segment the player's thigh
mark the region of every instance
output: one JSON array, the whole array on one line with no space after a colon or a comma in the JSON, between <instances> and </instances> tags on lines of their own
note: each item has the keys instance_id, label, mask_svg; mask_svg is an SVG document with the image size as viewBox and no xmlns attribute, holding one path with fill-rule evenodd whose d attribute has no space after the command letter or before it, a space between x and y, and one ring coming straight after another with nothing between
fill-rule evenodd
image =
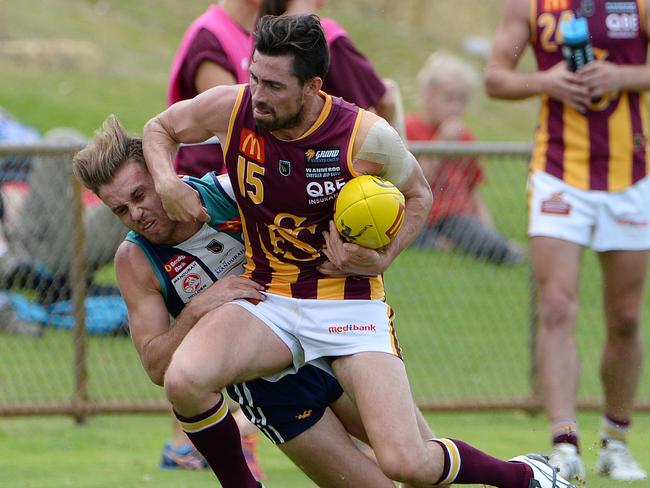
<instances>
[{"instance_id":1,"label":"player's thigh","mask_svg":"<svg viewBox=\"0 0 650 488\"><path fill-rule=\"evenodd\" d=\"M238 382L280 371L292 364L292 356L290 350L280 338L260 320L239 306L226 304L206 314L188 333L174 353L170 367L185 369L193 372L193 380L200 384L206 385L215 389L220 389L231 383Z\"/></svg>"},{"instance_id":2,"label":"player's thigh","mask_svg":"<svg viewBox=\"0 0 650 488\"><path fill-rule=\"evenodd\" d=\"M337 400L329 406L343 425L347 432L366 443L369 442L359 411L357 407L348 394L344 392ZM431 440L434 436L431 429L418 407L414 405L415 412L420 433L423 440Z\"/></svg>"},{"instance_id":3,"label":"player's thigh","mask_svg":"<svg viewBox=\"0 0 650 488\"><path fill-rule=\"evenodd\" d=\"M309 429L291 440L278 446L312 481L321 487L335 488L344 487L373 487L394 487L393 483L385 477L378 465L357 448L341 423L330 409L327 409L319 421Z\"/></svg>"},{"instance_id":4,"label":"player's thigh","mask_svg":"<svg viewBox=\"0 0 650 488\"><path fill-rule=\"evenodd\" d=\"M411 456L415 459L421 459L427 456L423 455L424 445L415 412L415 408L404 365L402 360L390 354L378 352L366 352L335 358L332 364L336 376L343 388L351 397L357 406L371 445L380 464Z\"/></svg>"},{"instance_id":5,"label":"player's thigh","mask_svg":"<svg viewBox=\"0 0 650 488\"><path fill-rule=\"evenodd\" d=\"M603 273L604 295L605 309L618 316L624 316L629 314L638 315L643 298L648 261L648 251L609 251L598 254Z\"/></svg>"},{"instance_id":6,"label":"player's thigh","mask_svg":"<svg viewBox=\"0 0 650 488\"><path fill-rule=\"evenodd\" d=\"M572 297L577 296L581 255L583 249L581 245L565 240L551 237L537 236L530 239L530 253L535 280L542 291L546 289L552 289Z\"/></svg>"}]
</instances>

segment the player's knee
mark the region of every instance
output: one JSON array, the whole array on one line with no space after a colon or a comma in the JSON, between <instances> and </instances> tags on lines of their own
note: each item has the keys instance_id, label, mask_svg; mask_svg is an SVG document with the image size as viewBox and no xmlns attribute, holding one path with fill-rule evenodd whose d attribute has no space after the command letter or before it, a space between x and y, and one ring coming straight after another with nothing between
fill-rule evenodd
<instances>
[{"instance_id":1,"label":"player's knee","mask_svg":"<svg viewBox=\"0 0 650 488\"><path fill-rule=\"evenodd\" d=\"M204 393L205 389L198 380L197 374L185 365L172 362L169 366L164 377L164 385L166 396L173 405L179 402L187 402L187 400L200 398Z\"/></svg>"},{"instance_id":2,"label":"player's knee","mask_svg":"<svg viewBox=\"0 0 650 488\"><path fill-rule=\"evenodd\" d=\"M578 302L577 297L558 289L547 289L542 292L541 297L542 328L553 329L573 327L578 309Z\"/></svg>"},{"instance_id":3,"label":"player's knee","mask_svg":"<svg viewBox=\"0 0 650 488\"><path fill-rule=\"evenodd\" d=\"M639 336L640 328L640 318L637 310L628 308L615 311L608 329L608 337L612 340L616 340L625 341L634 339Z\"/></svg>"},{"instance_id":4,"label":"player's knee","mask_svg":"<svg viewBox=\"0 0 650 488\"><path fill-rule=\"evenodd\" d=\"M424 464L426 460L424 453L418 454L414 453L407 449L395 447L387 451L379 452L375 452L379 465L386 476L392 480L406 483L418 481L428 469Z\"/></svg>"}]
</instances>

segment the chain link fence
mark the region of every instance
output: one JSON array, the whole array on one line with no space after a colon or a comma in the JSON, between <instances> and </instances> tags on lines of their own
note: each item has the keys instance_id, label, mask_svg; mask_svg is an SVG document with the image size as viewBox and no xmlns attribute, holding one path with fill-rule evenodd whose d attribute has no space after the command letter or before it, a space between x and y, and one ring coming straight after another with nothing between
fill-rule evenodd
<instances>
[{"instance_id":1,"label":"chain link fence","mask_svg":"<svg viewBox=\"0 0 650 488\"><path fill-rule=\"evenodd\" d=\"M46 143L28 146L0 146L1 191L4 207L2 222L8 249L0 258L0 415L47 414L69 414L81 421L89 414L112 412L165 412L169 410L161 389L151 384L125 331L126 310L116 290L111 260L125 230L106 208L74 182L68 166L72 155L84 145L80 142ZM509 246L521 252L514 259L494 260L467 247L457 246L444 234L423 246L408 248L385 274L389 302L396 310L396 327L417 402L426 410L466 410L504 408L536 409L532 355L535 315L529 263L526 257L527 165L530 149L526 144L487 143L451 144L412 144L413 152L423 157L448 160L461 167L470 158L480 163L485 177L479 188L495 230ZM582 271L581 303L578 330L583 376L578 400L582 408L596 408L602 399L597 370L604 333L598 264L593 254L586 250ZM641 377L638 408L650 409L650 374Z\"/></svg>"}]
</instances>

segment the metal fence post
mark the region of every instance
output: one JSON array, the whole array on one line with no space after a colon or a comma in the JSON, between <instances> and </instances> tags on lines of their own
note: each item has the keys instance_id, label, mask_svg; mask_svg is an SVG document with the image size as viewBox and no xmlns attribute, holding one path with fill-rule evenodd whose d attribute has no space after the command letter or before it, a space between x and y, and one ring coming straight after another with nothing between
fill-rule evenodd
<instances>
[{"instance_id":1,"label":"metal fence post","mask_svg":"<svg viewBox=\"0 0 650 488\"><path fill-rule=\"evenodd\" d=\"M87 291L85 239L82 196L82 184L71 174L71 185L73 189L73 253L71 274L74 317L74 327L72 336L74 343L74 372L75 382L74 393L72 401L73 414L77 423L85 423L88 415L87 366L87 337L85 323L85 299Z\"/></svg>"}]
</instances>

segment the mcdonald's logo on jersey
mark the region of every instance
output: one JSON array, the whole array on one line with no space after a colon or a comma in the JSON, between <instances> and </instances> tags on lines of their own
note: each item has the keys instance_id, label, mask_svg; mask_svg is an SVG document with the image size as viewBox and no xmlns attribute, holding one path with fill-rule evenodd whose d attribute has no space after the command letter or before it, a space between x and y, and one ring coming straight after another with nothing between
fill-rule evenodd
<instances>
[{"instance_id":1,"label":"mcdonald's logo on jersey","mask_svg":"<svg viewBox=\"0 0 650 488\"><path fill-rule=\"evenodd\" d=\"M262 164L264 163L265 156L264 147L264 139L248 129L243 128L240 137L240 145L239 149L242 154Z\"/></svg>"},{"instance_id":2,"label":"mcdonald's logo on jersey","mask_svg":"<svg viewBox=\"0 0 650 488\"><path fill-rule=\"evenodd\" d=\"M559 12L570 9L569 0L544 0L542 11L547 12Z\"/></svg>"}]
</instances>

